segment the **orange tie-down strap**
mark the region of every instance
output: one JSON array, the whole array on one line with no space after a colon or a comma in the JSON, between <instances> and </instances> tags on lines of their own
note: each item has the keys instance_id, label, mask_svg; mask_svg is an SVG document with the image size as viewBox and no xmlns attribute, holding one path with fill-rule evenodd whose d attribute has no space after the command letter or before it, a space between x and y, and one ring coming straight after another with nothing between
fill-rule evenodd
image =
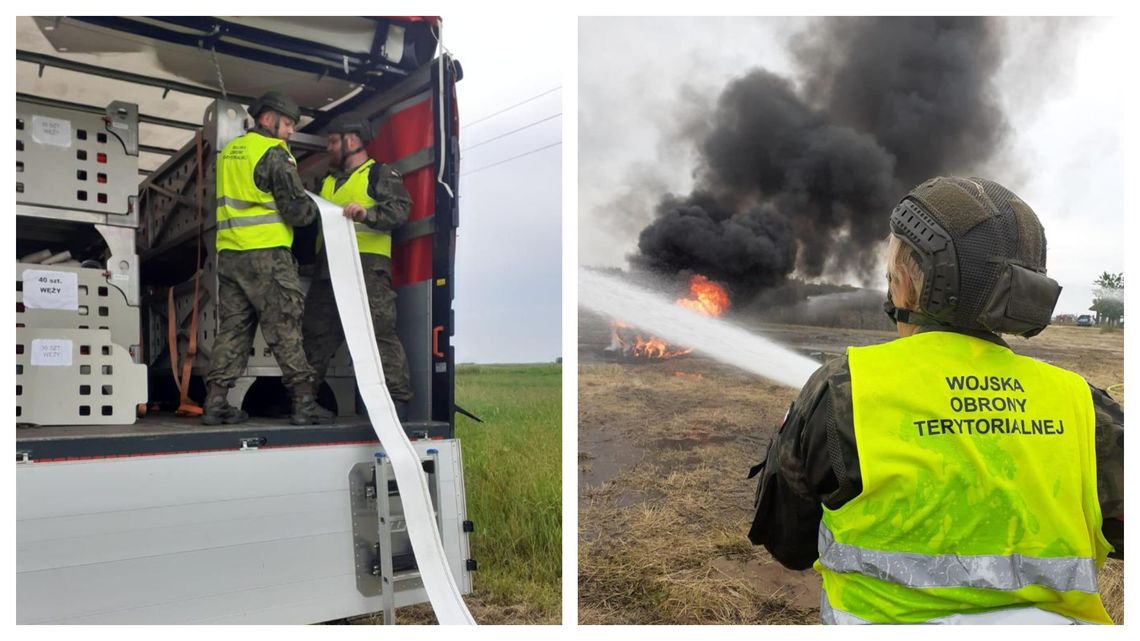
<instances>
[{"instance_id":1,"label":"orange tie-down strap","mask_svg":"<svg viewBox=\"0 0 1140 641\"><path fill-rule=\"evenodd\" d=\"M181 376L179 377L177 339L177 321L174 303L174 290L172 286L168 291L168 339L173 378L180 394L179 406L175 413L180 416L202 416L203 408L189 398L188 391L193 363L197 353L197 326L199 307L201 267L201 251L203 216L202 198L203 194L203 132L199 130L196 137L196 176L195 195L198 213L197 261L198 267L195 272L191 319L189 328L187 353L182 358Z\"/></svg>"},{"instance_id":2,"label":"orange tie-down strap","mask_svg":"<svg viewBox=\"0 0 1140 641\"><path fill-rule=\"evenodd\" d=\"M177 318L174 301L174 286L168 289L168 349L170 356L172 375L180 394L179 406L175 413L180 416L202 416L203 408L189 398L188 390L193 362L197 352L197 329L200 269L195 272L195 279L191 317L188 338L188 349L182 359L181 376L178 365L179 355L177 341Z\"/></svg>"}]
</instances>

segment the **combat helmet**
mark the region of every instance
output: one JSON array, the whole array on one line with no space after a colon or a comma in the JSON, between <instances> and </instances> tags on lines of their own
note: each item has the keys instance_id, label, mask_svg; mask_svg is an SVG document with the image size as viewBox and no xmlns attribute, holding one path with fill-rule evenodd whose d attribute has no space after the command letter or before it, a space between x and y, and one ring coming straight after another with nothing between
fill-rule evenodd
<instances>
[{"instance_id":1,"label":"combat helmet","mask_svg":"<svg viewBox=\"0 0 1140 641\"><path fill-rule=\"evenodd\" d=\"M890 216L890 231L912 251L924 275L918 311L895 308L889 296L885 307L893 320L920 325L938 325L1031 337L1041 332L1049 324L1062 287L1046 275L1046 238L1038 217L1026 203L1000 184L983 178L938 177L925 181L905 196Z\"/></svg>"},{"instance_id":2,"label":"combat helmet","mask_svg":"<svg viewBox=\"0 0 1140 641\"><path fill-rule=\"evenodd\" d=\"M344 134L351 133L357 134L365 146L374 139L374 129L369 119L362 114L357 112L349 112L336 116L331 122L324 132Z\"/></svg>"},{"instance_id":3,"label":"combat helmet","mask_svg":"<svg viewBox=\"0 0 1140 641\"><path fill-rule=\"evenodd\" d=\"M268 109L274 111L290 118L295 122L299 121L301 113L297 102L280 92L276 91L269 91L261 95L250 107L249 112L251 117L255 119L264 111Z\"/></svg>"}]
</instances>

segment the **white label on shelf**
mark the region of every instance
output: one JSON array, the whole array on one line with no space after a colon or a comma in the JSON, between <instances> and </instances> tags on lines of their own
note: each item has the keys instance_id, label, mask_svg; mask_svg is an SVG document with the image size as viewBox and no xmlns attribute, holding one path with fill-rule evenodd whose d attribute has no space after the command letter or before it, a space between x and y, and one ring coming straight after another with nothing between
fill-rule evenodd
<instances>
[{"instance_id":1,"label":"white label on shelf","mask_svg":"<svg viewBox=\"0 0 1140 641\"><path fill-rule=\"evenodd\" d=\"M73 272L66 272L42 270L25 270L23 277L23 303L26 308L33 309L78 310L78 275Z\"/></svg>"},{"instance_id":2,"label":"white label on shelf","mask_svg":"<svg viewBox=\"0 0 1140 641\"><path fill-rule=\"evenodd\" d=\"M31 366L47 366L68 367L73 364L72 353L73 341L66 339L33 339L31 349Z\"/></svg>"},{"instance_id":3,"label":"white label on shelf","mask_svg":"<svg viewBox=\"0 0 1140 641\"><path fill-rule=\"evenodd\" d=\"M71 147L72 141L71 124L69 120L33 115L32 122L32 137L34 141L41 144L66 148Z\"/></svg>"}]
</instances>

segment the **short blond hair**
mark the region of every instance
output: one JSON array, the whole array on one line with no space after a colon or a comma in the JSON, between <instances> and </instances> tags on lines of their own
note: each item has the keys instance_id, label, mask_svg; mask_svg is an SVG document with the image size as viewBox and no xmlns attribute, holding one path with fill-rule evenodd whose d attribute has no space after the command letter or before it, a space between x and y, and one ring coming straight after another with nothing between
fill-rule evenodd
<instances>
[{"instance_id":1,"label":"short blond hair","mask_svg":"<svg viewBox=\"0 0 1140 641\"><path fill-rule=\"evenodd\" d=\"M911 248L896 235L892 233L888 236L887 259L887 271L891 296L896 306L921 312L920 300L924 279L924 274Z\"/></svg>"}]
</instances>

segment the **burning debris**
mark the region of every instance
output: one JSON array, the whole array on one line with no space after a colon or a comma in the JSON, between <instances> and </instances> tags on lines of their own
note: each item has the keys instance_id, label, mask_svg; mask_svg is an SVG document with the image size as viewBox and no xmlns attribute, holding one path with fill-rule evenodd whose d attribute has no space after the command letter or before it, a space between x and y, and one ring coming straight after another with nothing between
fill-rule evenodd
<instances>
[{"instance_id":1,"label":"burning debris","mask_svg":"<svg viewBox=\"0 0 1140 641\"><path fill-rule=\"evenodd\" d=\"M691 128L699 157L694 191L688 196L665 194L658 203L655 220L642 230L632 264L670 275L694 269L729 285L734 296L749 299L761 290L781 283L795 270L803 277L856 275L866 283L878 282L876 249L886 233L886 217L893 203L918 182L933 175L972 171L998 149L1008 126L996 97L995 76L1001 62L999 30L991 19L963 17L916 17L908 18L823 18L807 32L794 50L800 72L796 82L757 68L728 83L708 114L696 114Z\"/></svg>"},{"instance_id":2,"label":"burning debris","mask_svg":"<svg viewBox=\"0 0 1140 641\"><path fill-rule=\"evenodd\" d=\"M619 352L626 357L664 360L686 355L692 352L694 348L677 347L671 348L665 341L653 336L645 337L636 329L621 321L613 321L611 343L607 351Z\"/></svg>"},{"instance_id":3,"label":"burning debris","mask_svg":"<svg viewBox=\"0 0 1140 641\"><path fill-rule=\"evenodd\" d=\"M611 342L605 351L618 352L627 357L664 360L686 355L694 351L692 347L671 346L661 339L653 336L643 336L639 330L624 322L615 320L611 324ZM677 299L676 304L710 317L720 317L730 308L730 300L727 291L721 286L702 275L696 273L690 279L688 296Z\"/></svg>"}]
</instances>

